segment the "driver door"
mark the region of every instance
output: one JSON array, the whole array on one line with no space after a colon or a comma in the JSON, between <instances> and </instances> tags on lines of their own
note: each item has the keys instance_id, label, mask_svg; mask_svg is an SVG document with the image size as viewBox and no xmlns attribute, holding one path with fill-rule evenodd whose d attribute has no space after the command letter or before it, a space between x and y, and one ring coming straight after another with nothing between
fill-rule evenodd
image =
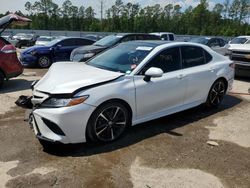
<instances>
[{"instance_id":1,"label":"driver door","mask_svg":"<svg viewBox=\"0 0 250 188\"><path fill-rule=\"evenodd\" d=\"M168 114L175 111L182 105L185 97L187 82L186 78L183 76L181 68L180 48L178 47L167 49L161 52L157 55L149 62L145 66L138 75L134 76L134 80L136 91L137 117L138 122L142 121L160 117ZM144 75L147 70L152 67L156 67L162 69L164 73L162 77L158 78L153 78L148 82L144 81Z\"/></svg>"},{"instance_id":2,"label":"driver door","mask_svg":"<svg viewBox=\"0 0 250 188\"><path fill-rule=\"evenodd\" d=\"M62 41L57 44L58 45L54 47L54 55L55 61L69 61L70 59L70 55L73 49L75 49L77 46L76 39L66 39Z\"/></svg>"}]
</instances>

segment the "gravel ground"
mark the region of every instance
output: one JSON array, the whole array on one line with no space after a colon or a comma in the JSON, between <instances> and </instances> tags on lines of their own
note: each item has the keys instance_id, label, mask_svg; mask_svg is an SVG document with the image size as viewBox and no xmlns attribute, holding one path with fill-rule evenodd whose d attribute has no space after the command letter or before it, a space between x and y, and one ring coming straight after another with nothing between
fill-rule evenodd
<instances>
[{"instance_id":1,"label":"gravel ground","mask_svg":"<svg viewBox=\"0 0 250 188\"><path fill-rule=\"evenodd\" d=\"M24 119L25 110L16 107L14 103L18 96L24 94L30 94L29 86L31 82L40 78L47 70L33 69L26 69L24 75L9 81L0 92L0 187L103 187L172 187L176 188L187 187L215 187L250 188L250 180L250 97L247 93L250 86L250 80L235 81L233 93L226 96L221 106L215 110L208 110L202 106L133 127L128 129L122 138L112 143L103 145L99 144L81 144L64 146L58 145L51 150L44 151L34 136ZM209 146L208 141L212 141Z\"/></svg>"}]
</instances>

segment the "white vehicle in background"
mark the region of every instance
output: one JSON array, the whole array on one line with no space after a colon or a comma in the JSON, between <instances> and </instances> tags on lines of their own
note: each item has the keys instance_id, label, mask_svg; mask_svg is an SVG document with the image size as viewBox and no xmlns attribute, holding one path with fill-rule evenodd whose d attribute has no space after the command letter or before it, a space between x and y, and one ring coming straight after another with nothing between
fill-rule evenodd
<instances>
[{"instance_id":1,"label":"white vehicle in background","mask_svg":"<svg viewBox=\"0 0 250 188\"><path fill-rule=\"evenodd\" d=\"M43 46L50 42L51 41L55 39L56 39L56 37L46 36L41 36L37 38L35 45L39 45Z\"/></svg>"},{"instance_id":2,"label":"white vehicle in background","mask_svg":"<svg viewBox=\"0 0 250 188\"><path fill-rule=\"evenodd\" d=\"M174 33L166 32L152 32L154 33L149 33L157 36L158 36L162 39L160 40L170 41L174 41L175 40L175 36Z\"/></svg>"},{"instance_id":3,"label":"white vehicle in background","mask_svg":"<svg viewBox=\"0 0 250 188\"><path fill-rule=\"evenodd\" d=\"M250 36L240 36L238 37L237 37L233 39L229 42L230 46L234 45L235 44L250 44Z\"/></svg>"},{"instance_id":4,"label":"white vehicle in background","mask_svg":"<svg viewBox=\"0 0 250 188\"><path fill-rule=\"evenodd\" d=\"M86 142L87 140L94 141L109 142L119 138L128 126L135 125L181 111L206 103L207 106L216 107L221 104L224 96L232 87L234 76L234 67L231 60L215 52L208 47L203 45L183 42L147 41L134 41L120 44L96 56L85 63L76 63L68 62L53 64L45 76L39 81L33 84L33 97L28 99L25 103L34 105L30 117L30 121L34 129L36 135L42 144L50 142L58 142L66 144Z\"/></svg>"},{"instance_id":5,"label":"white vehicle in background","mask_svg":"<svg viewBox=\"0 0 250 188\"><path fill-rule=\"evenodd\" d=\"M189 41L189 42L198 43L209 46L211 49L222 55L226 55L228 50L228 41L227 41L220 37L196 37L198 38L194 38Z\"/></svg>"}]
</instances>

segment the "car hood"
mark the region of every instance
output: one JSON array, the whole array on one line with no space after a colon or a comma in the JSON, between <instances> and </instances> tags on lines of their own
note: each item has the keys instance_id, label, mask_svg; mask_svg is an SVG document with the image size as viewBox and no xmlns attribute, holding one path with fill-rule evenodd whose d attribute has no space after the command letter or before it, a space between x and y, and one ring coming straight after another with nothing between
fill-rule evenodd
<instances>
[{"instance_id":1,"label":"car hood","mask_svg":"<svg viewBox=\"0 0 250 188\"><path fill-rule=\"evenodd\" d=\"M241 51L250 52L250 44L230 44L229 50L237 51Z\"/></svg>"},{"instance_id":2,"label":"car hood","mask_svg":"<svg viewBox=\"0 0 250 188\"><path fill-rule=\"evenodd\" d=\"M4 30L11 24L23 26L31 22L31 20L27 18L19 16L15 14L10 14L5 16L1 18L0 19L0 34L3 33Z\"/></svg>"},{"instance_id":3,"label":"car hood","mask_svg":"<svg viewBox=\"0 0 250 188\"><path fill-rule=\"evenodd\" d=\"M123 75L123 73L114 72L101 69L90 66L83 63L62 62L53 64L49 70L45 75L34 87L35 90L51 94L69 94L73 93L78 89L94 85L113 80Z\"/></svg>"},{"instance_id":4,"label":"car hood","mask_svg":"<svg viewBox=\"0 0 250 188\"><path fill-rule=\"evenodd\" d=\"M89 52L93 53L101 51L107 48L108 47L103 46L89 45L85 46L83 46L75 49L72 53L75 55L76 54L80 54L91 53Z\"/></svg>"}]
</instances>

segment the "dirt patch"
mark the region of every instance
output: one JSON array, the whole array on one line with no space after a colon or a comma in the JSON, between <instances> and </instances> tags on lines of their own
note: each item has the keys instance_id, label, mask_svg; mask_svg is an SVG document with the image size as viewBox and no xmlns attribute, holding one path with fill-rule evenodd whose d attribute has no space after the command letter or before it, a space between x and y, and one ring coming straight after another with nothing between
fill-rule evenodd
<instances>
[{"instance_id":1,"label":"dirt patch","mask_svg":"<svg viewBox=\"0 0 250 188\"><path fill-rule=\"evenodd\" d=\"M213 122L216 126L209 126L205 127L208 128L210 132L209 134L209 138L213 140L222 140L232 142L237 144L243 147L250 147L250 114L249 116L250 110L250 103L248 103L243 106L239 107L237 107L226 116L221 116L214 119Z\"/></svg>"},{"instance_id":2,"label":"dirt patch","mask_svg":"<svg viewBox=\"0 0 250 188\"><path fill-rule=\"evenodd\" d=\"M5 187L6 183L13 178L12 177L12 176L9 175L8 172L9 171L14 168L17 167L18 163L18 161L12 161L8 162L0 162L0 186L1 188Z\"/></svg>"},{"instance_id":3,"label":"dirt patch","mask_svg":"<svg viewBox=\"0 0 250 188\"><path fill-rule=\"evenodd\" d=\"M189 187L196 188L212 188L210 187L217 188L222 188L223 186L219 179L216 177L200 170L194 169L155 169L142 166L139 158L136 158L136 159L132 165L130 170L131 180L133 183L133 187L136 188L154 187L163 188L167 187L182 188L191 188Z\"/></svg>"}]
</instances>

